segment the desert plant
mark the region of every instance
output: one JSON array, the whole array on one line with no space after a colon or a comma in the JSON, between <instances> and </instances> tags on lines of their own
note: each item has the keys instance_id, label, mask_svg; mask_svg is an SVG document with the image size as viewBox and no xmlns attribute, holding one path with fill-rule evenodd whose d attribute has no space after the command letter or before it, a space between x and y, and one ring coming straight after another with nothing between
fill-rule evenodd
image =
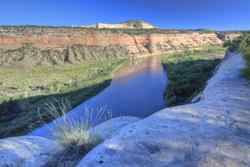
<instances>
[{"instance_id":1,"label":"desert plant","mask_svg":"<svg viewBox=\"0 0 250 167\"><path fill-rule=\"evenodd\" d=\"M72 118L68 117L66 113L73 107L71 105L68 99L62 98L59 99L54 99L49 102L45 104L46 112L48 112L50 116L55 119L52 125L54 125L50 129L52 136L57 142L61 144L66 148L75 150L76 152L85 153L95 146L101 142L101 140L96 133L90 133L89 129L95 125L100 122L112 118L111 112L108 111L107 107L99 107L95 109L88 108L84 108L84 112L83 113L82 118ZM41 112L40 115L41 119L43 119Z\"/></svg>"},{"instance_id":2,"label":"desert plant","mask_svg":"<svg viewBox=\"0 0 250 167\"><path fill-rule=\"evenodd\" d=\"M90 133L89 130L91 126L86 123L86 122L78 120L68 119L65 121L64 119L64 121L61 125L57 125L56 128L55 133L54 131L53 136L56 140L56 141L64 146L68 149L74 149L75 151L84 153L89 151L92 148L101 142L100 137L99 139L98 135Z\"/></svg>"},{"instance_id":3,"label":"desert plant","mask_svg":"<svg viewBox=\"0 0 250 167\"><path fill-rule=\"evenodd\" d=\"M65 149L53 158L46 166L51 167L58 167L65 166L72 167L77 165L77 164L87 152L97 145L102 142L102 140L97 133L90 129L99 122L104 121L112 117L111 112L108 111L107 107L90 108L86 107L83 113L82 118L76 117L78 118L72 118L65 114L70 110L71 110L72 106L69 100L65 98L55 98L44 104L45 111L52 117L55 119L50 129L51 137L57 142L62 145ZM42 120L44 119L41 112L39 114Z\"/></svg>"}]
</instances>

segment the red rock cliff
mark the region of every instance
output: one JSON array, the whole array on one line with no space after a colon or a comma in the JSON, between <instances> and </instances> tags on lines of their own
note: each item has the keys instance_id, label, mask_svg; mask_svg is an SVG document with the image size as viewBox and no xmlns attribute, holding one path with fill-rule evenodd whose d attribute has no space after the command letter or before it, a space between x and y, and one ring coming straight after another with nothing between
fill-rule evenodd
<instances>
[{"instance_id":1,"label":"red rock cliff","mask_svg":"<svg viewBox=\"0 0 250 167\"><path fill-rule=\"evenodd\" d=\"M81 60L85 58L103 56L138 56L154 54L160 54L178 50L182 50L190 48L199 48L211 45L220 45L224 42L218 37L216 33L206 33L187 31L189 32L179 31L152 30L148 31L142 30L132 31L112 30L101 30L78 28L66 28L22 27L24 28L16 27L2 27L0 30L0 64L4 64L7 58L10 65L18 54L19 58L21 55L20 51L23 51L27 54L22 57L26 57L31 54L35 52L41 57L45 56L50 57L56 57L64 61L67 57L73 61L77 61L76 57ZM26 49L28 43L30 49ZM29 53L31 49L33 52Z\"/></svg>"}]
</instances>

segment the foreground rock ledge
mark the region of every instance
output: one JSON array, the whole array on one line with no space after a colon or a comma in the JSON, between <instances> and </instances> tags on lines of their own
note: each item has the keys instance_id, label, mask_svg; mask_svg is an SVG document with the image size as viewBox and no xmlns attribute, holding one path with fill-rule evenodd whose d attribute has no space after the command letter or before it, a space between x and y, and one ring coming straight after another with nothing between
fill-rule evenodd
<instances>
[{"instance_id":1,"label":"foreground rock ledge","mask_svg":"<svg viewBox=\"0 0 250 167\"><path fill-rule=\"evenodd\" d=\"M96 134L101 140L105 141L107 139L111 138L113 136L117 135L119 132L123 127L136 122L139 121L139 118L130 116L123 116L121 117L113 118L98 125L93 128L91 128L89 132L92 134Z\"/></svg>"},{"instance_id":2,"label":"foreground rock ledge","mask_svg":"<svg viewBox=\"0 0 250 167\"><path fill-rule=\"evenodd\" d=\"M96 134L99 140L101 141L105 141L105 140L110 138L118 133L122 127L135 122L139 120L139 118L128 116L123 116L125 117L120 117L111 119L96 126L90 129L90 133L95 136ZM62 152L60 152L56 155L52 155L52 160L43 167L75 167L79 162L84 155L86 153L82 154L78 151L80 150L75 149L72 150L66 147L65 148Z\"/></svg>"},{"instance_id":3,"label":"foreground rock ledge","mask_svg":"<svg viewBox=\"0 0 250 167\"><path fill-rule=\"evenodd\" d=\"M62 146L59 145L53 141L40 137L28 136L24 136L26 137L21 137L9 138L1 140L0 141L0 167L42 167L50 161L53 157L54 156L63 150Z\"/></svg>"},{"instance_id":4,"label":"foreground rock ledge","mask_svg":"<svg viewBox=\"0 0 250 167\"><path fill-rule=\"evenodd\" d=\"M209 82L201 97L201 101L197 103L165 109L143 120L125 127L121 130L119 134L95 148L81 161L78 167L136 167L164 167L169 166L173 167L177 166L204 167L219 167L223 166L230 167L250 167L250 86L248 82L240 76L240 70L244 67L245 63L241 55L228 54L215 75Z\"/></svg>"},{"instance_id":5,"label":"foreground rock ledge","mask_svg":"<svg viewBox=\"0 0 250 167\"><path fill-rule=\"evenodd\" d=\"M46 138L35 136L24 136L22 137L18 137L8 138L0 140L0 167L44 167L51 163L59 164L63 166L66 164L76 163L69 158L63 162L57 162L62 159L58 157L62 157L66 148L54 141ZM131 124L139 120L139 118L129 116L120 117L111 119L91 129L90 128L90 133L96 134L100 139L104 140L110 138L118 133L121 128L129 124Z\"/></svg>"}]
</instances>

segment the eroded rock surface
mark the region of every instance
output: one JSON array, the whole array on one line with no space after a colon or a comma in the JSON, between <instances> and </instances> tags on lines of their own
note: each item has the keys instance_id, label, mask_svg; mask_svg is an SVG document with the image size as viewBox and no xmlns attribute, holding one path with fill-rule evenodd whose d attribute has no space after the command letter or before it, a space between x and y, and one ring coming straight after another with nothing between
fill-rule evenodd
<instances>
[{"instance_id":1,"label":"eroded rock surface","mask_svg":"<svg viewBox=\"0 0 250 167\"><path fill-rule=\"evenodd\" d=\"M55 155L63 150L63 148L59 145L53 141L40 137L28 136L23 137L9 138L0 140L0 167L42 167L52 159L54 155Z\"/></svg>"},{"instance_id":2,"label":"eroded rock surface","mask_svg":"<svg viewBox=\"0 0 250 167\"><path fill-rule=\"evenodd\" d=\"M181 167L185 166L196 167L250 167L250 83L240 76L240 70L244 67L245 63L241 55L229 54L225 59L213 78L209 81L207 86L204 91L200 102L166 109L160 111L145 119L124 127L119 134L95 148L81 161L78 167L143 167Z\"/></svg>"},{"instance_id":3,"label":"eroded rock surface","mask_svg":"<svg viewBox=\"0 0 250 167\"><path fill-rule=\"evenodd\" d=\"M114 136L121 130L121 128L129 124L131 124L139 120L139 119L135 117L125 116L124 117L120 117L111 119L94 127L95 128L90 129L90 134L91 132L94 136L97 135L98 139L101 142ZM75 167L84 156L87 152L82 149L84 148L73 147L69 147L64 150L56 155L54 155L52 161L45 165L45 167Z\"/></svg>"},{"instance_id":4,"label":"eroded rock surface","mask_svg":"<svg viewBox=\"0 0 250 167\"><path fill-rule=\"evenodd\" d=\"M127 125L137 122L139 119L140 118L129 116L121 116L123 117L119 117L111 119L100 124L91 129L90 128L90 133L95 134L103 140L105 140L112 137L113 136L117 135L121 129L122 128Z\"/></svg>"}]
</instances>

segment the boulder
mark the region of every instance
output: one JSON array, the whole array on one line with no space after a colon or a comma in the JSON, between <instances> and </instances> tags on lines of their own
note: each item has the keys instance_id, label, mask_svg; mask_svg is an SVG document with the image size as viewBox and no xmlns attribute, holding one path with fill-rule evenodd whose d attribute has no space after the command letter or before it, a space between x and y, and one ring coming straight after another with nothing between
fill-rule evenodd
<instances>
[{"instance_id":1,"label":"boulder","mask_svg":"<svg viewBox=\"0 0 250 167\"><path fill-rule=\"evenodd\" d=\"M45 138L32 136L26 136L22 137L17 137L4 139L0 140L0 167L41 167L46 165L53 157L53 156L57 154L63 150L62 146L53 141L49 140Z\"/></svg>"}]
</instances>

